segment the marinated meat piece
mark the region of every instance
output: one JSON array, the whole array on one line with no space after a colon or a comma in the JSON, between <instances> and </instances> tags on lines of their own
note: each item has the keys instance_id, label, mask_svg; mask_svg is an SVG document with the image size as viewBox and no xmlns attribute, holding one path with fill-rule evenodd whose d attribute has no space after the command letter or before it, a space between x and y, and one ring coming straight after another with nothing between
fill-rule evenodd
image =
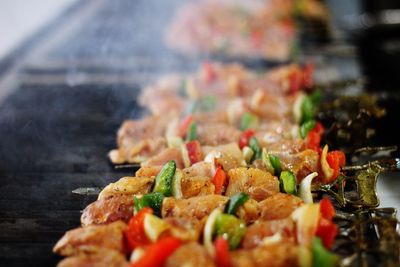
<instances>
[{"instance_id":1,"label":"marinated meat piece","mask_svg":"<svg viewBox=\"0 0 400 267\"><path fill-rule=\"evenodd\" d=\"M129 264L125 256L121 253L117 251L108 249L104 249L100 248L94 253L82 253L72 256L66 258L58 263L57 267L127 267Z\"/></svg>"},{"instance_id":2,"label":"marinated meat piece","mask_svg":"<svg viewBox=\"0 0 400 267\"><path fill-rule=\"evenodd\" d=\"M269 197L263 201L259 202L259 206L261 214L260 219L269 220L273 220L282 219L286 218L291 215L292 212L301 205L303 204L303 201L299 198L293 195L281 193L277 193L270 197Z\"/></svg>"},{"instance_id":3,"label":"marinated meat piece","mask_svg":"<svg viewBox=\"0 0 400 267\"><path fill-rule=\"evenodd\" d=\"M309 174L313 172L318 172L319 164L319 156L318 152L310 149L305 150L295 154L282 153L276 154L279 158L281 162L283 169L292 171L295 175L297 179L298 183Z\"/></svg>"},{"instance_id":4,"label":"marinated meat piece","mask_svg":"<svg viewBox=\"0 0 400 267\"><path fill-rule=\"evenodd\" d=\"M133 215L133 195L115 195L109 197L100 199L92 203L86 207L83 211L81 218L81 222L82 226L85 226L93 224L105 224L116 221L121 220L127 223Z\"/></svg>"},{"instance_id":5,"label":"marinated meat piece","mask_svg":"<svg viewBox=\"0 0 400 267\"><path fill-rule=\"evenodd\" d=\"M215 190L215 186L214 185L209 177L204 177L198 176L196 177L185 177L182 179L181 186L182 193L184 198L188 198L198 196L209 195L213 194Z\"/></svg>"},{"instance_id":6,"label":"marinated meat piece","mask_svg":"<svg viewBox=\"0 0 400 267\"><path fill-rule=\"evenodd\" d=\"M228 198L224 196L218 195L209 195L205 196L194 197L187 199L177 199L168 197L164 199L162 209L162 217L182 217L191 219L195 218L200 220L209 215L214 209L218 207L223 208L227 202Z\"/></svg>"},{"instance_id":7,"label":"marinated meat piece","mask_svg":"<svg viewBox=\"0 0 400 267\"><path fill-rule=\"evenodd\" d=\"M167 267L178 267L182 266L189 267L214 267L215 265L213 259L207 252L204 246L201 245L196 242L190 242L179 247L168 259L165 265Z\"/></svg>"},{"instance_id":8,"label":"marinated meat piece","mask_svg":"<svg viewBox=\"0 0 400 267\"><path fill-rule=\"evenodd\" d=\"M255 221L260 217L260 213L259 209L258 202L253 199L249 199L249 200L239 207L236 213L236 214L239 218L244 220L247 224L251 223Z\"/></svg>"},{"instance_id":9,"label":"marinated meat piece","mask_svg":"<svg viewBox=\"0 0 400 267\"><path fill-rule=\"evenodd\" d=\"M183 169L183 171L185 175L185 177L195 177L197 176L208 177L212 178L214 176L214 172L213 167L211 163L202 161L194 164L191 166L187 168Z\"/></svg>"},{"instance_id":10,"label":"marinated meat piece","mask_svg":"<svg viewBox=\"0 0 400 267\"><path fill-rule=\"evenodd\" d=\"M173 160L175 161L177 168L183 168L184 166L183 160L182 157L182 153L180 149L174 148L167 148L158 154L154 156L143 162L142 161L141 167L149 167L162 166L168 162L168 161Z\"/></svg>"},{"instance_id":11,"label":"marinated meat piece","mask_svg":"<svg viewBox=\"0 0 400 267\"><path fill-rule=\"evenodd\" d=\"M246 168L242 167L229 170L228 174L229 178L229 184L226 191L226 196L231 196L240 192L244 192L248 194L257 201L263 200L275 193L279 192L279 182L277 178L273 176L269 173L258 169L252 168Z\"/></svg>"},{"instance_id":12,"label":"marinated meat piece","mask_svg":"<svg viewBox=\"0 0 400 267\"><path fill-rule=\"evenodd\" d=\"M259 117L264 121L277 120L290 117L291 115L291 110L285 98L274 93L267 92L266 90L259 89L250 97L250 112L251 112Z\"/></svg>"},{"instance_id":13,"label":"marinated meat piece","mask_svg":"<svg viewBox=\"0 0 400 267\"><path fill-rule=\"evenodd\" d=\"M228 171L231 169L236 168L240 166L243 166L245 163L242 152L239 147L237 142L235 143L231 143L229 144L212 147L213 146L205 146L204 145L203 150L206 155L206 159L208 155L209 156L215 156L216 163L220 164L222 165L224 170Z\"/></svg>"},{"instance_id":14,"label":"marinated meat piece","mask_svg":"<svg viewBox=\"0 0 400 267\"><path fill-rule=\"evenodd\" d=\"M262 244L265 237L272 236L277 233L280 233L282 238L287 242L291 242L288 240L294 237L294 233L295 229L293 220L290 218L286 218L284 219L263 221L265 220L259 220L254 223L247 228L246 233L242 242L243 248L251 248L256 247Z\"/></svg>"},{"instance_id":15,"label":"marinated meat piece","mask_svg":"<svg viewBox=\"0 0 400 267\"><path fill-rule=\"evenodd\" d=\"M150 167L142 167L138 170L136 171L135 176L138 177L149 177L149 178L157 176L157 174L161 171L162 167L163 166L152 166Z\"/></svg>"},{"instance_id":16,"label":"marinated meat piece","mask_svg":"<svg viewBox=\"0 0 400 267\"><path fill-rule=\"evenodd\" d=\"M230 125L221 123L208 123L206 124L199 125L198 130L198 140L202 145L215 146L231 143L233 142L236 143L238 142L240 135L240 131L234 127Z\"/></svg>"},{"instance_id":17,"label":"marinated meat piece","mask_svg":"<svg viewBox=\"0 0 400 267\"><path fill-rule=\"evenodd\" d=\"M53 252L65 256L75 255L84 252L94 253L104 248L114 250L121 252L124 252L124 237L123 232L127 226L123 221L117 221L106 225L92 225L85 227L77 228L66 232L53 248Z\"/></svg>"},{"instance_id":18,"label":"marinated meat piece","mask_svg":"<svg viewBox=\"0 0 400 267\"><path fill-rule=\"evenodd\" d=\"M242 249L236 250L231 252L231 261L233 267L258 267L262 266L277 267L285 267L290 266L292 267L299 266L298 259L298 247L291 243L283 242L275 243L275 244L259 246L251 249Z\"/></svg>"},{"instance_id":19,"label":"marinated meat piece","mask_svg":"<svg viewBox=\"0 0 400 267\"><path fill-rule=\"evenodd\" d=\"M196 219L192 219L172 217L168 217L163 220L168 223L171 227L167 233L183 241L198 241L202 230L203 225L204 224Z\"/></svg>"},{"instance_id":20,"label":"marinated meat piece","mask_svg":"<svg viewBox=\"0 0 400 267\"><path fill-rule=\"evenodd\" d=\"M114 183L111 183L104 188L99 194L98 199L106 198L110 196L123 194L126 195L140 194L144 194L148 193L151 189L153 185L154 181L154 177L150 178L151 177L124 177Z\"/></svg>"},{"instance_id":21,"label":"marinated meat piece","mask_svg":"<svg viewBox=\"0 0 400 267\"><path fill-rule=\"evenodd\" d=\"M166 147L166 142L164 136L168 121L164 116L162 120L158 115L137 120L128 120L124 122L118 131L117 139L118 149L118 155L116 152L112 152L111 156L111 160L116 159L132 162L140 162L149 157L158 153ZM121 163L120 161L115 163Z\"/></svg>"}]
</instances>

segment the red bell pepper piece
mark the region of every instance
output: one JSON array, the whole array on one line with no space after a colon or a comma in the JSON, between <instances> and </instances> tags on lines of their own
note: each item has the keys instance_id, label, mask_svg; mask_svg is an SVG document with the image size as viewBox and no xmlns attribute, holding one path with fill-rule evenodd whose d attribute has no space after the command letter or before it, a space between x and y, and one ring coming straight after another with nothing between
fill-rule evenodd
<instances>
[{"instance_id":1,"label":"red bell pepper piece","mask_svg":"<svg viewBox=\"0 0 400 267\"><path fill-rule=\"evenodd\" d=\"M246 129L248 130L243 131L240 137L239 142L239 146L242 150L244 148L242 147L248 146L250 138L254 136L255 132L255 131L251 129Z\"/></svg>"},{"instance_id":2,"label":"red bell pepper piece","mask_svg":"<svg viewBox=\"0 0 400 267\"><path fill-rule=\"evenodd\" d=\"M215 262L217 266L222 267L227 267L231 266L231 264L229 252L229 246L228 241L221 236L219 238L218 236L214 242L215 252Z\"/></svg>"},{"instance_id":3,"label":"red bell pepper piece","mask_svg":"<svg viewBox=\"0 0 400 267\"><path fill-rule=\"evenodd\" d=\"M336 213L335 209L333 205L329 199L325 198L323 198L320 202L320 211L323 218L330 220L332 220Z\"/></svg>"},{"instance_id":4,"label":"red bell pepper piece","mask_svg":"<svg viewBox=\"0 0 400 267\"><path fill-rule=\"evenodd\" d=\"M127 229L125 232L125 235L130 251L137 247L146 245L151 243L149 239L147 237L144 231L144 218L146 214L152 214L153 210L148 207L144 207L146 208L141 209L137 214L130 219Z\"/></svg>"},{"instance_id":5,"label":"red bell pepper piece","mask_svg":"<svg viewBox=\"0 0 400 267\"><path fill-rule=\"evenodd\" d=\"M324 129L321 123L319 122L317 122L315 127L307 134L306 143L307 148L313 149L314 150L318 152L320 152L321 148L320 147L321 137L324 131Z\"/></svg>"},{"instance_id":6,"label":"red bell pepper piece","mask_svg":"<svg viewBox=\"0 0 400 267\"><path fill-rule=\"evenodd\" d=\"M179 127L179 134L182 138L185 137L190 125L193 121L193 115L187 115L182 121Z\"/></svg>"},{"instance_id":7,"label":"red bell pepper piece","mask_svg":"<svg viewBox=\"0 0 400 267\"><path fill-rule=\"evenodd\" d=\"M314 84L313 75L315 67L314 64L310 63L306 64L305 65L303 68L303 83L302 81L303 88L308 89L309 89L313 88Z\"/></svg>"},{"instance_id":8,"label":"red bell pepper piece","mask_svg":"<svg viewBox=\"0 0 400 267\"><path fill-rule=\"evenodd\" d=\"M211 181L215 186L215 194L221 194L224 186L227 180L226 174L222 168L221 166L218 166L215 174L212 180Z\"/></svg>"},{"instance_id":9,"label":"red bell pepper piece","mask_svg":"<svg viewBox=\"0 0 400 267\"><path fill-rule=\"evenodd\" d=\"M130 267L161 267L168 258L181 244L181 242L179 239L172 237L166 237L157 241L157 242L146 247L145 252L143 256L139 258L139 260L131 264L130 263Z\"/></svg>"},{"instance_id":10,"label":"red bell pepper piece","mask_svg":"<svg viewBox=\"0 0 400 267\"><path fill-rule=\"evenodd\" d=\"M320 237L324 245L327 249L331 249L338 232L338 229L336 225L330 220L323 217L322 216L319 220L318 226L317 228L316 235Z\"/></svg>"},{"instance_id":11,"label":"red bell pepper piece","mask_svg":"<svg viewBox=\"0 0 400 267\"><path fill-rule=\"evenodd\" d=\"M345 154L341 151L330 151L332 152L328 152L326 159L329 165L333 170L333 176L331 177L331 181L332 180L336 179L339 174L340 170L340 168L344 166L345 164Z\"/></svg>"},{"instance_id":12,"label":"red bell pepper piece","mask_svg":"<svg viewBox=\"0 0 400 267\"><path fill-rule=\"evenodd\" d=\"M191 164L193 164L202 160L203 156L200 143L196 140L194 140L187 143L186 146Z\"/></svg>"},{"instance_id":13,"label":"red bell pepper piece","mask_svg":"<svg viewBox=\"0 0 400 267\"><path fill-rule=\"evenodd\" d=\"M302 87L303 77L302 72L296 68L294 68L289 74L289 92L290 94L294 94L299 91Z\"/></svg>"},{"instance_id":14,"label":"red bell pepper piece","mask_svg":"<svg viewBox=\"0 0 400 267\"><path fill-rule=\"evenodd\" d=\"M217 76L215 71L211 63L204 61L202 66L203 74L204 79L206 83L209 83L215 80Z\"/></svg>"}]
</instances>

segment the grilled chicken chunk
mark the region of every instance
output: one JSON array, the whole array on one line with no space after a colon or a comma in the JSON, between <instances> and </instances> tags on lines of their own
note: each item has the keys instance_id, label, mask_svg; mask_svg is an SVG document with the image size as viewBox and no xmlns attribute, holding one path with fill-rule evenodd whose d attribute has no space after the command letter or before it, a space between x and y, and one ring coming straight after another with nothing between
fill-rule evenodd
<instances>
[{"instance_id":1,"label":"grilled chicken chunk","mask_svg":"<svg viewBox=\"0 0 400 267\"><path fill-rule=\"evenodd\" d=\"M85 226L93 224L105 224L116 221L121 220L127 223L133 215L133 199L132 195L114 195L106 198L103 198L96 201L87 206L83 211L81 218L81 222L82 226Z\"/></svg>"},{"instance_id":2,"label":"grilled chicken chunk","mask_svg":"<svg viewBox=\"0 0 400 267\"><path fill-rule=\"evenodd\" d=\"M199 125L198 132L198 139L201 144L204 145L214 146L226 144L234 142L238 142L240 135L240 131L234 127L230 125L222 123L207 123L205 124Z\"/></svg>"},{"instance_id":3,"label":"grilled chicken chunk","mask_svg":"<svg viewBox=\"0 0 400 267\"><path fill-rule=\"evenodd\" d=\"M277 154L278 155L282 164L282 168L292 171L296 176L298 183L309 174L313 172L318 172L319 164L319 156L318 152L310 149L306 149L298 153L292 154L285 153L281 153Z\"/></svg>"},{"instance_id":4,"label":"grilled chicken chunk","mask_svg":"<svg viewBox=\"0 0 400 267\"><path fill-rule=\"evenodd\" d=\"M164 199L162 209L162 217L182 217L191 219L194 218L200 220L209 215L214 209L218 207L223 208L227 202L228 198L224 196L218 195L209 195L205 196L194 197L187 199L177 199L168 197Z\"/></svg>"},{"instance_id":5,"label":"grilled chicken chunk","mask_svg":"<svg viewBox=\"0 0 400 267\"><path fill-rule=\"evenodd\" d=\"M281 193L277 193L272 196L267 198L259 203L259 207L261 214L260 218L266 220L273 220L282 219L286 218L291 215L291 213L303 203L302 199L299 198L293 195Z\"/></svg>"},{"instance_id":6,"label":"grilled chicken chunk","mask_svg":"<svg viewBox=\"0 0 400 267\"><path fill-rule=\"evenodd\" d=\"M111 183L104 188L99 194L98 199L106 198L110 196L123 194L127 195L140 194L144 194L148 193L153 185L154 181L154 177L127 177L122 178L115 183Z\"/></svg>"},{"instance_id":7,"label":"grilled chicken chunk","mask_svg":"<svg viewBox=\"0 0 400 267\"><path fill-rule=\"evenodd\" d=\"M192 242L185 244L178 248L168 259L165 265L167 267L178 267L182 266L189 267L211 267L215 266L214 262L211 256L206 251L205 247L196 242Z\"/></svg>"},{"instance_id":8,"label":"grilled chicken chunk","mask_svg":"<svg viewBox=\"0 0 400 267\"><path fill-rule=\"evenodd\" d=\"M214 185L209 177L204 177L199 176L195 177L186 177L182 179L181 186L182 193L184 198L188 198L198 196L202 196L209 195L213 194L215 190L215 186Z\"/></svg>"},{"instance_id":9,"label":"grilled chicken chunk","mask_svg":"<svg viewBox=\"0 0 400 267\"><path fill-rule=\"evenodd\" d=\"M183 241L198 241L203 227L203 223L196 219L192 219L173 217L168 217L163 220L166 222L170 225L170 228L167 233Z\"/></svg>"},{"instance_id":10,"label":"grilled chicken chunk","mask_svg":"<svg viewBox=\"0 0 400 267\"><path fill-rule=\"evenodd\" d=\"M229 170L228 174L229 178L229 184L226 191L226 196L231 196L240 192L244 192L248 194L257 201L263 200L275 193L279 192L279 183L278 179L267 172L263 171L259 169L251 168L246 168L242 167Z\"/></svg>"},{"instance_id":11,"label":"grilled chicken chunk","mask_svg":"<svg viewBox=\"0 0 400 267\"><path fill-rule=\"evenodd\" d=\"M181 150L176 148L167 148L160 152L160 153L149 158L146 161L142 162L141 167L145 167L162 166L168 162L172 160L174 160L176 164L177 168L183 168L184 164Z\"/></svg>"},{"instance_id":12,"label":"grilled chicken chunk","mask_svg":"<svg viewBox=\"0 0 400 267\"><path fill-rule=\"evenodd\" d=\"M242 249L236 250L231 252L231 261L233 267L258 267L262 266L277 267L285 267L290 266L292 267L299 266L298 259L298 248L294 244L285 242L275 243L275 244L259 246L251 249Z\"/></svg>"},{"instance_id":13,"label":"grilled chicken chunk","mask_svg":"<svg viewBox=\"0 0 400 267\"><path fill-rule=\"evenodd\" d=\"M197 176L208 177L212 178L214 176L212 164L211 163L202 161L194 164L191 166L187 168L183 169L183 171L186 177L195 177Z\"/></svg>"},{"instance_id":14,"label":"grilled chicken chunk","mask_svg":"<svg viewBox=\"0 0 400 267\"><path fill-rule=\"evenodd\" d=\"M106 225L92 225L85 227L77 228L66 232L53 248L53 252L65 256L76 255L83 252L94 253L103 248L124 252L124 239L123 232L127 226L123 221L117 221Z\"/></svg>"},{"instance_id":15,"label":"grilled chicken chunk","mask_svg":"<svg viewBox=\"0 0 400 267\"><path fill-rule=\"evenodd\" d=\"M129 265L128 261L126 259L125 255L117 251L113 250L100 248L94 253L82 253L72 256L66 258L58 263L57 267L125 267Z\"/></svg>"},{"instance_id":16,"label":"grilled chicken chunk","mask_svg":"<svg viewBox=\"0 0 400 267\"><path fill-rule=\"evenodd\" d=\"M247 249L248 248L253 248L262 245L263 241L265 237L273 236L274 234L279 233L283 239L287 240L294 237L294 221L290 218L284 218L286 219L274 220L269 220L267 221L263 220L259 220L254 223L247 228L246 233L242 242L243 248Z\"/></svg>"}]
</instances>

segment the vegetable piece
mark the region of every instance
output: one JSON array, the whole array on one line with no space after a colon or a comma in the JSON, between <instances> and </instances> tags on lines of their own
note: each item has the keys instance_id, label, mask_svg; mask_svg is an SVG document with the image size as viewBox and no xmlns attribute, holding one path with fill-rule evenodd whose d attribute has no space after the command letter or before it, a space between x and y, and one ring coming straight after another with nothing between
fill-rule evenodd
<instances>
[{"instance_id":1,"label":"vegetable piece","mask_svg":"<svg viewBox=\"0 0 400 267\"><path fill-rule=\"evenodd\" d=\"M250 128L256 128L258 125L258 117L248 112L247 112L242 115L240 123L240 128L242 131L246 130Z\"/></svg>"},{"instance_id":2,"label":"vegetable piece","mask_svg":"<svg viewBox=\"0 0 400 267\"><path fill-rule=\"evenodd\" d=\"M199 102L200 108L201 110L206 112L211 111L216 107L217 103L217 99L215 96L211 95L207 95L203 97L202 97L200 101Z\"/></svg>"},{"instance_id":3,"label":"vegetable piece","mask_svg":"<svg viewBox=\"0 0 400 267\"><path fill-rule=\"evenodd\" d=\"M274 175L274 169L271 163L269 156L269 154L268 154L266 149L264 148L263 147L262 156L262 160L265 166L267 171L273 175Z\"/></svg>"},{"instance_id":4,"label":"vegetable piece","mask_svg":"<svg viewBox=\"0 0 400 267\"><path fill-rule=\"evenodd\" d=\"M270 154L269 155L269 159L272 166L274 170L274 171L273 175L280 176L281 170L281 164L279 158L277 156Z\"/></svg>"},{"instance_id":5,"label":"vegetable piece","mask_svg":"<svg viewBox=\"0 0 400 267\"><path fill-rule=\"evenodd\" d=\"M222 237L217 237L215 241L214 240L215 253L216 251L215 260L216 266L223 267L229 267L231 266L231 262L229 252L229 244L227 240Z\"/></svg>"},{"instance_id":6,"label":"vegetable piece","mask_svg":"<svg viewBox=\"0 0 400 267\"><path fill-rule=\"evenodd\" d=\"M316 90L309 96L311 100L315 107L321 100L322 96L321 90Z\"/></svg>"},{"instance_id":7,"label":"vegetable piece","mask_svg":"<svg viewBox=\"0 0 400 267\"><path fill-rule=\"evenodd\" d=\"M249 146L254 152L254 154L251 160L252 163L255 159L260 159L262 155L262 149L257 139L254 136L250 138L249 142Z\"/></svg>"},{"instance_id":8,"label":"vegetable piece","mask_svg":"<svg viewBox=\"0 0 400 267\"><path fill-rule=\"evenodd\" d=\"M242 150L245 146L247 146L249 145L249 141L252 136L254 136L255 132L253 129L245 129L247 130L243 131L240 137L239 142L239 146Z\"/></svg>"},{"instance_id":9,"label":"vegetable piece","mask_svg":"<svg viewBox=\"0 0 400 267\"><path fill-rule=\"evenodd\" d=\"M227 238L229 245L230 249L234 249L238 247L240 245L241 241L244 236L246 229L245 222L232 215L226 214L219 214L216 219L215 223L216 225L215 227L217 236L227 236Z\"/></svg>"},{"instance_id":10,"label":"vegetable piece","mask_svg":"<svg viewBox=\"0 0 400 267\"><path fill-rule=\"evenodd\" d=\"M296 222L296 239L299 245L303 245L311 249L312 240L315 235L319 220L320 217L319 204L304 204L295 210L291 215L292 219Z\"/></svg>"},{"instance_id":11,"label":"vegetable piece","mask_svg":"<svg viewBox=\"0 0 400 267\"><path fill-rule=\"evenodd\" d=\"M314 178L318 176L318 174L317 172L313 172L307 176L300 182L299 191L299 197L306 203L313 203L313 199L311 191L311 187L312 181Z\"/></svg>"},{"instance_id":12,"label":"vegetable piece","mask_svg":"<svg viewBox=\"0 0 400 267\"><path fill-rule=\"evenodd\" d=\"M321 137L324 131L324 129L321 123L319 122L317 122L315 126L312 130L308 132L306 140L307 149L308 148L312 149L316 151L320 151L321 150L320 147Z\"/></svg>"},{"instance_id":13,"label":"vegetable piece","mask_svg":"<svg viewBox=\"0 0 400 267\"><path fill-rule=\"evenodd\" d=\"M161 210L162 204L164 197L162 193L157 192L153 192L142 196L141 198L134 196L134 202L135 212L139 212L141 210L146 207L150 207L154 212L157 216L161 216Z\"/></svg>"},{"instance_id":14,"label":"vegetable piece","mask_svg":"<svg viewBox=\"0 0 400 267\"><path fill-rule=\"evenodd\" d=\"M237 209L246 202L250 198L249 195L243 192L240 192L230 197L230 198L225 208L225 213L227 213L233 215L235 214Z\"/></svg>"},{"instance_id":15,"label":"vegetable piece","mask_svg":"<svg viewBox=\"0 0 400 267\"><path fill-rule=\"evenodd\" d=\"M216 208L211 212L206 221L203 232L203 241L205 246L207 250L210 255L215 255L215 252L213 244L212 245L213 234L215 231L215 226L216 218L222 213L220 209Z\"/></svg>"},{"instance_id":16,"label":"vegetable piece","mask_svg":"<svg viewBox=\"0 0 400 267\"><path fill-rule=\"evenodd\" d=\"M279 178L281 191L285 193L291 194L295 195L297 193L296 182L296 178L294 174L292 172L288 171L282 171Z\"/></svg>"},{"instance_id":17,"label":"vegetable piece","mask_svg":"<svg viewBox=\"0 0 400 267\"><path fill-rule=\"evenodd\" d=\"M130 267L161 267L168 258L181 244L181 242L179 239L172 237L166 237L159 240L155 243L148 246L145 251L144 255L135 262L130 265Z\"/></svg>"},{"instance_id":18,"label":"vegetable piece","mask_svg":"<svg viewBox=\"0 0 400 267\"><path fill-rule=\"evenodd\" d=\"M181 148L181 154L182 158L185 168L187 168L191 166L191 164L188 151L185 144L183 142L180 148Z\"/></svg>"},{"instance_id":19,"label":"vegetable piece","mask_svg":"<svg viewBox=\"0 0 400 267\"><path fill-rule=\"evenodd\" d=\"M303 123L307 121L312 120L314 117L315 110L315 106L310 96L305 96L301 104L301 123Z\"/></svg>"},{"instance_id":20,"label":"vegetable piece","mask_svg":"<svg viewBox=\"0 0 400 267\"><path fill-rule=\"evenodd\" d=\"M187 91L186 86L187 88L187 83L186 79L182 79L179 85L178 90L178 95L184 98L188 97L187 96Z\"/></svg>"},{"instance_id":21,"label":"vegetable piece","mask_svg":"<svg viewBox=\"0 0 400 267\"><path fill-rule=\"evenodd\" d=\"M149 240L153 242L156 242L160 235L164 232L169 229L170 225L163 220L152 214L145 214L144 219L144 231Z\"/></svg>"},{"instance_id":22,"label":"vegetable piece","mask_svg":"<svg viewBox=\"0 0 400 267\"><path fill-rule=\"evenodd\" d=\"M308 89L313 88L314 84L313 77L314 70L315 68L314 64L310 63L308 63L304 65L303 70L303 79L302 83L303 87L304 88ZM318 92L319 90L315 91Z\"/></svg>"},{"instance_id":23,"label":"vegetable piece","mask_svg":"<svg viewBox=\"0 0 400 267\"><path fill-rule=\"evenodd\" d=\"M250 148L251 147L245 146L242 151L243 157L248 165L249 164L250 164L252 159L254 155L254 151Z\"/></svg>"},{"instance_id":24,"label":"vegetable piece","mask_svg":"<svg viewBox=\"0 0 400 267\"><path fill-rule=\"evenodd\" d=\"M308 134L316 125L316 121L314 120L308 120L301 124L300 129L300 136L304 139L306 138Z\"/></svg>"},{"instance_id":25,"label":"vegetable piece","mask_svg":"<svg viewBox=\"0 0 400 267\"><path fill-rule=\"evenodd\" d=\"M293 105L293 111L292 109L294 119L297 124L299 124L301 123L302 115L301 106L302 108L302 103L305 97L306 97L305 94L301 93L299 93Z\"/></svg>"},{"instance_id":26,"label":"vegetable piece","mask_svg":"<svg viewBox=\"0 0 400 267\"><path fill-rule=\"evenodd\" d=\"M179 133L181 137L182 137L186 136L187 130L188 132L189 127L193 120L193 115L191 114L187 116L182 120L182 121L179 127Z\"/></svg>"},{"instance_id":27,"label":"vegetable piece","mask_svg":"<svg viewBox=\"0 0 400 267\"><path fill-rule=\"evenodd\" d=\"M330 252L326 250L322 244L321 239L317 237L314 237L312 241L312 252L313 258L312 262L314 267L320 266L329 267L333 267L337 265L338 260L337 256Z\"/></svg>"},{"instance_id":28,"label":"vegetable piece","mask_svg":"<svg viewBox=\"0 0 400 267\"><path fill-rule=\"evenodd\" d=\"M345 154L341 151L332 151L327 153L326 160L333 171L333 175L332 176L330 179L331 181L337 178L340 172L340 168L344 166L345 164Z\"/></svg>"},{"instance_id":29,"label":"vegetable piece","mask_svg":"<svg viewBox=\"0 0 400 267\"><path fill-rule=\"evenodd\" d=\"M172 180L176 170L176 165L175 161L172 161L172 160L165 164L160 172L156 177L155 181L155 185L153 191L154 192L159 192L163 194L165 196L171 196L172 194Z\"/></svg>"},{"instance_id":30,"label":"vegetable piece","mask_svg":"<svg viewBox=\"0 0 400 267\"><path fill-rule=\"evenodd\" d=\"M298 69L296 68L291 71L288 78L289 80L289 91L292 95L293 94L297 92L301 89L302 85L302 72Z\"/></svg>"},{"instance_id":31,"label":"vegetable piece","mask_svg":"<svg viewBox=\"0 0 400 267\"><path fill-rule=\"evenodd\" d=\"M191 124L189 126L186 137L186 140L189 141L189 142L194 140L197 139L197 124L195 122L191 122Z\"/></svg>"},{"instance_id":32,"label":"vegetable piece","mask_svg":"<svg viewBox=\"0 0 400 267\"><path fill-rule=\"evenodd\" d=\"M323 218L330 220L332 220L336 213L335 209L333 205L329 199L325 198L324 198L319 202L320 206L320 211Z\"/></svg>"},{"instance_id":33,"label":"vegetable piece","mask_svg":"<svg viewBox=\"0 0 400 267\"><path fill-rule=\"evenodd\" d=\"M332 178L334 173L334 170L332 169L327 161L328 147L326 144L323 149L320 157L321 167L322 171L324 175L324 182L327 183L333 180Z\"/></svg>"},{"instance_id":34,"label":"vegetable piece","mask_svg":"<svg viewBox=\"0 0 400 267\"><path fill-rule=\"evenodd\" d=\"M173 197L177 198L178 199L183 198L183 195L181 185L183 177L183 173L181 170L177 169L175 172L172 182L172 193Z\"/></svg>"},{"instance_id":35,"label":"vegetable piece","mask_svg":"<svg viewBox=\"0 0 400 267\"><path fill-rule=\"evenodd\" d=\"M150 241L147 237L144 231L144 218L146 214L152 214L153 212L151 208L147 207L142 209L137 213L137 214L130 219L128 226L125 232L125 236L127 241L128 246L130 250L131 251L137 247L146 245L150 243Z\"/></svg>"},{"instance_id":36,"label":"vegetable piece","mask_svg":"<svg viewBox=\"0 0 400 267\"><path fill-rule=\"evenodd\" d=\"M298 262L300 267L312 267L312 257L311 250L305 246L303 245L302 245L298 247Z\"/></svg>"},{"instance_id":37,"label":"vegetable piece","mask_svg":"<svg viewBox=\"0 0 400 267\"><path fill-rule=\"evenodd\" d=\"M215 174L211 181L215 186L215 194L221 194L223 190L225 184L227 180L226 174L222 168L221 166L218 166Z\"/></svg>"},{"instance_id":38,"label":"vegetable piece","mask_svg":"<svg viewBox=\"0 0 400 267\"><path fill-rule=\"evenodd\" d=\"M332 221L327 219L323 217L322 216L319 220L318 226L316 231L316 235L320 237L324 245L327 249L331 249L333 245L336 235L337 237L338 230L337 226Z\"/></svg>"},{"instance_id":39,"label":"vegetable piece","mask_svg":"<svg viewBox=\"0 0 400 267\"><path fill-rule=\"evenodd\" d=\"M171 136L173 137L168 137L167 139L168 147L171 148L177 148L179 149L183 143L183 141L181 137L175 136Z\"/></svg>"},{"instance_id":40,"label":"vegetable piece","mask_svg":"<svg viewBox=\"0 0 400 267\"><path fill-rule=\"evenodd\" d=\"M202 156L203 156L200 143L196 140L194 140L187 143L186 144L186 149L187 149L190 162L192 164L196 163L202 160Z\"/></svg>"}]
</instances>

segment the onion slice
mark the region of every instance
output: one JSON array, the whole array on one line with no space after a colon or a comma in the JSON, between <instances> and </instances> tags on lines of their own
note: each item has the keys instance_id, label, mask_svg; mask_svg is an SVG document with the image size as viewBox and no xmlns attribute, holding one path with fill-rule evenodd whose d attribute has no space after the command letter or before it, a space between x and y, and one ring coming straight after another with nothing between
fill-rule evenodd
<instances>
[{"instance_id":1,"label":"onion slice","mask_svg":"<svg viewBox=\"0 0 400 267\"><path fill-rule=\"evenodd\" d=\"M311 184L313 179L318 176L318 174L317 172L313 172L307 176L300 182L299 191L299 197L306 203L313 203L313 198L311 192Z\"/></svg>"}]
</instances>

